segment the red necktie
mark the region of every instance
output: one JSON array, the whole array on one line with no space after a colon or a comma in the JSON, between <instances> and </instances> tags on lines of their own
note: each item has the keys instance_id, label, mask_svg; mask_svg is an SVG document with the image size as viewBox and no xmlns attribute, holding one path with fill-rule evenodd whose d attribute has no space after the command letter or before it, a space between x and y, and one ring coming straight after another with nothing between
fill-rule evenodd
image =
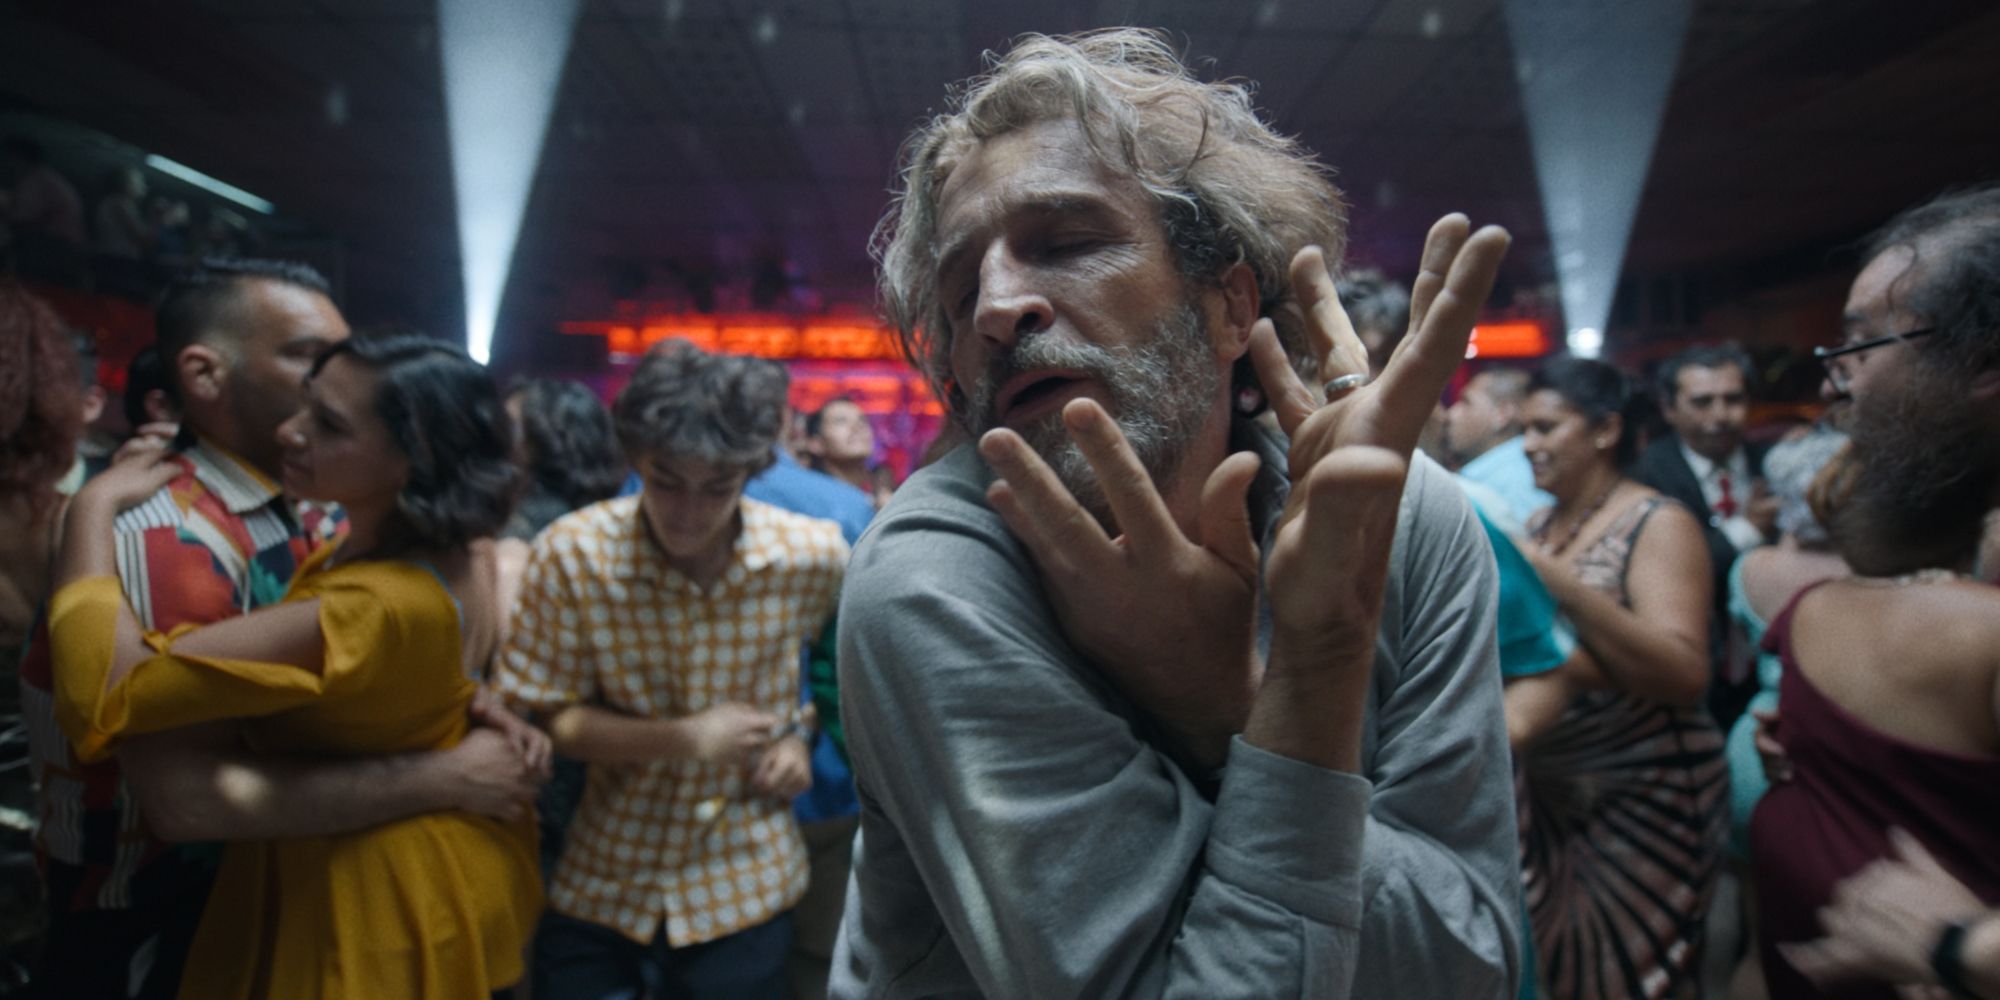
<instances>
[{"instance_id":1,"label":"red necktie","mask_svg":"<svg viewBox=\"0 0 2000 1000\"><path fill-rule=\"evenodd\" d=\"M1732 481L1728 471L1722 471L1718 478L1720 497L1715 507L1716 512L1723 518L1733 517L1736 512L1737 505L1732 493Z\"/></svg>"}]
</instances>

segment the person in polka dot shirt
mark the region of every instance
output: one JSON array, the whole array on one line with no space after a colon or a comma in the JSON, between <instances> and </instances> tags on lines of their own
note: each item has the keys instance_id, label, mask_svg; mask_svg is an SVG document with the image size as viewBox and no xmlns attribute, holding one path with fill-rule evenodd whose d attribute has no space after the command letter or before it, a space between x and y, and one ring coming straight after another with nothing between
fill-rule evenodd
<instances>
[{"instance_id":1,"label":"person in polka dot shirt","mask_svg":"<svg viewBox=\"0 0 2000 1000\"><path fill-rule=\"evenodd\" d=\"M704 353L671 341L643 361L612 410L620 443L643 482L641 493L588 506L551 524L535 541L495 680L502 693L548 725L559 751L588 763L588 784L550 887L550 905L534 944L534 995L542 1000L658 992L691 997L783 997L791 910L807 888L807 857L789 802L810 785L809 730L799 715L799 651L832 621L848 551L837 524L790 513L742 496L745 482L769 464L784 410L784 372L770 361Z\"/></svg>"}]
</instances>

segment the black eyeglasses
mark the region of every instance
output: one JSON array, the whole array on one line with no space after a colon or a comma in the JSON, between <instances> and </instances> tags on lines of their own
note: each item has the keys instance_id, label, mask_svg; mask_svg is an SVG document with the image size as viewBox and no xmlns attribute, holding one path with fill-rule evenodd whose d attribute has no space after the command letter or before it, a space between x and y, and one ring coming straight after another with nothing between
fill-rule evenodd
<instances>
[{"instance_id":1,"label":"black eyeglasses","mask_svg":"<svg viewBox=\"0 0 2000 1000\"><path fill-rule=\"evenodd\" d=\"M1843 397L1849 393L1849 377L1845 364L1838 360L1845 356L1859 354L1899 341L1910 341L1931 335L1936 331L1932 328L1924 328L1904 333L1886 335L1832 348L1820 347L1813 348L1813 356L1823 364L1835 391Z\"/></svg>"}]
</instances>

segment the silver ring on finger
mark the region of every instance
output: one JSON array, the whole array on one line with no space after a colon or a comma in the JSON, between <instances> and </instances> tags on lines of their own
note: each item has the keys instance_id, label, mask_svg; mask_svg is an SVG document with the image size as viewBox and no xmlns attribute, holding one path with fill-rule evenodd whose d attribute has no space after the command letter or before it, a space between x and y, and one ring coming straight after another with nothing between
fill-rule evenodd
<instances>
[{"instance_id":1,"label":"silver ring on finger","mask_svg":"<svg viewBox=\"0 0 2000 1000\"><path fill-rule=\"evenodd\" d=\"M1324 384L1323 391L1324 397L1330 401L1368 384L1371 377L1365 373L1353 373L1339 376L1328 381Z\"/></svg>"}]
</instances>

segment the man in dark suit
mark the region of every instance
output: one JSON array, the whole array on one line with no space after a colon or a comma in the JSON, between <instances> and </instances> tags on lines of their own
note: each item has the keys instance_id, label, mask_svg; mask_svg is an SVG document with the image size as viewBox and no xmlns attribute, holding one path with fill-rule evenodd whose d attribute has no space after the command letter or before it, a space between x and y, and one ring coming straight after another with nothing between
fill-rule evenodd
<instances>
[{"instance_id":1,"label":"man in dark suit","mask_svg":"<svg viewBox=\"0 0 2000 1000\"><path fill-rule=\"evenodd\" d=\"M1695 346L1667 360L1659 369L1657 389L1664 417L1674 432L1651 443L1632 468L1632 476L1688 506L1703 523L1714 575L1714 602L1711 620L1711 656L1716 672L1709 703L1725 727L1740 711L1755 685L1748 672L1749 655L1730 652L1726 578L1738 553L1766 542L1773 535L1777 505L1765 486L1761 466L1768 446L1744 441L1753 368L1747 353L1731 343Z\"/></svg>"}]
</instances>

